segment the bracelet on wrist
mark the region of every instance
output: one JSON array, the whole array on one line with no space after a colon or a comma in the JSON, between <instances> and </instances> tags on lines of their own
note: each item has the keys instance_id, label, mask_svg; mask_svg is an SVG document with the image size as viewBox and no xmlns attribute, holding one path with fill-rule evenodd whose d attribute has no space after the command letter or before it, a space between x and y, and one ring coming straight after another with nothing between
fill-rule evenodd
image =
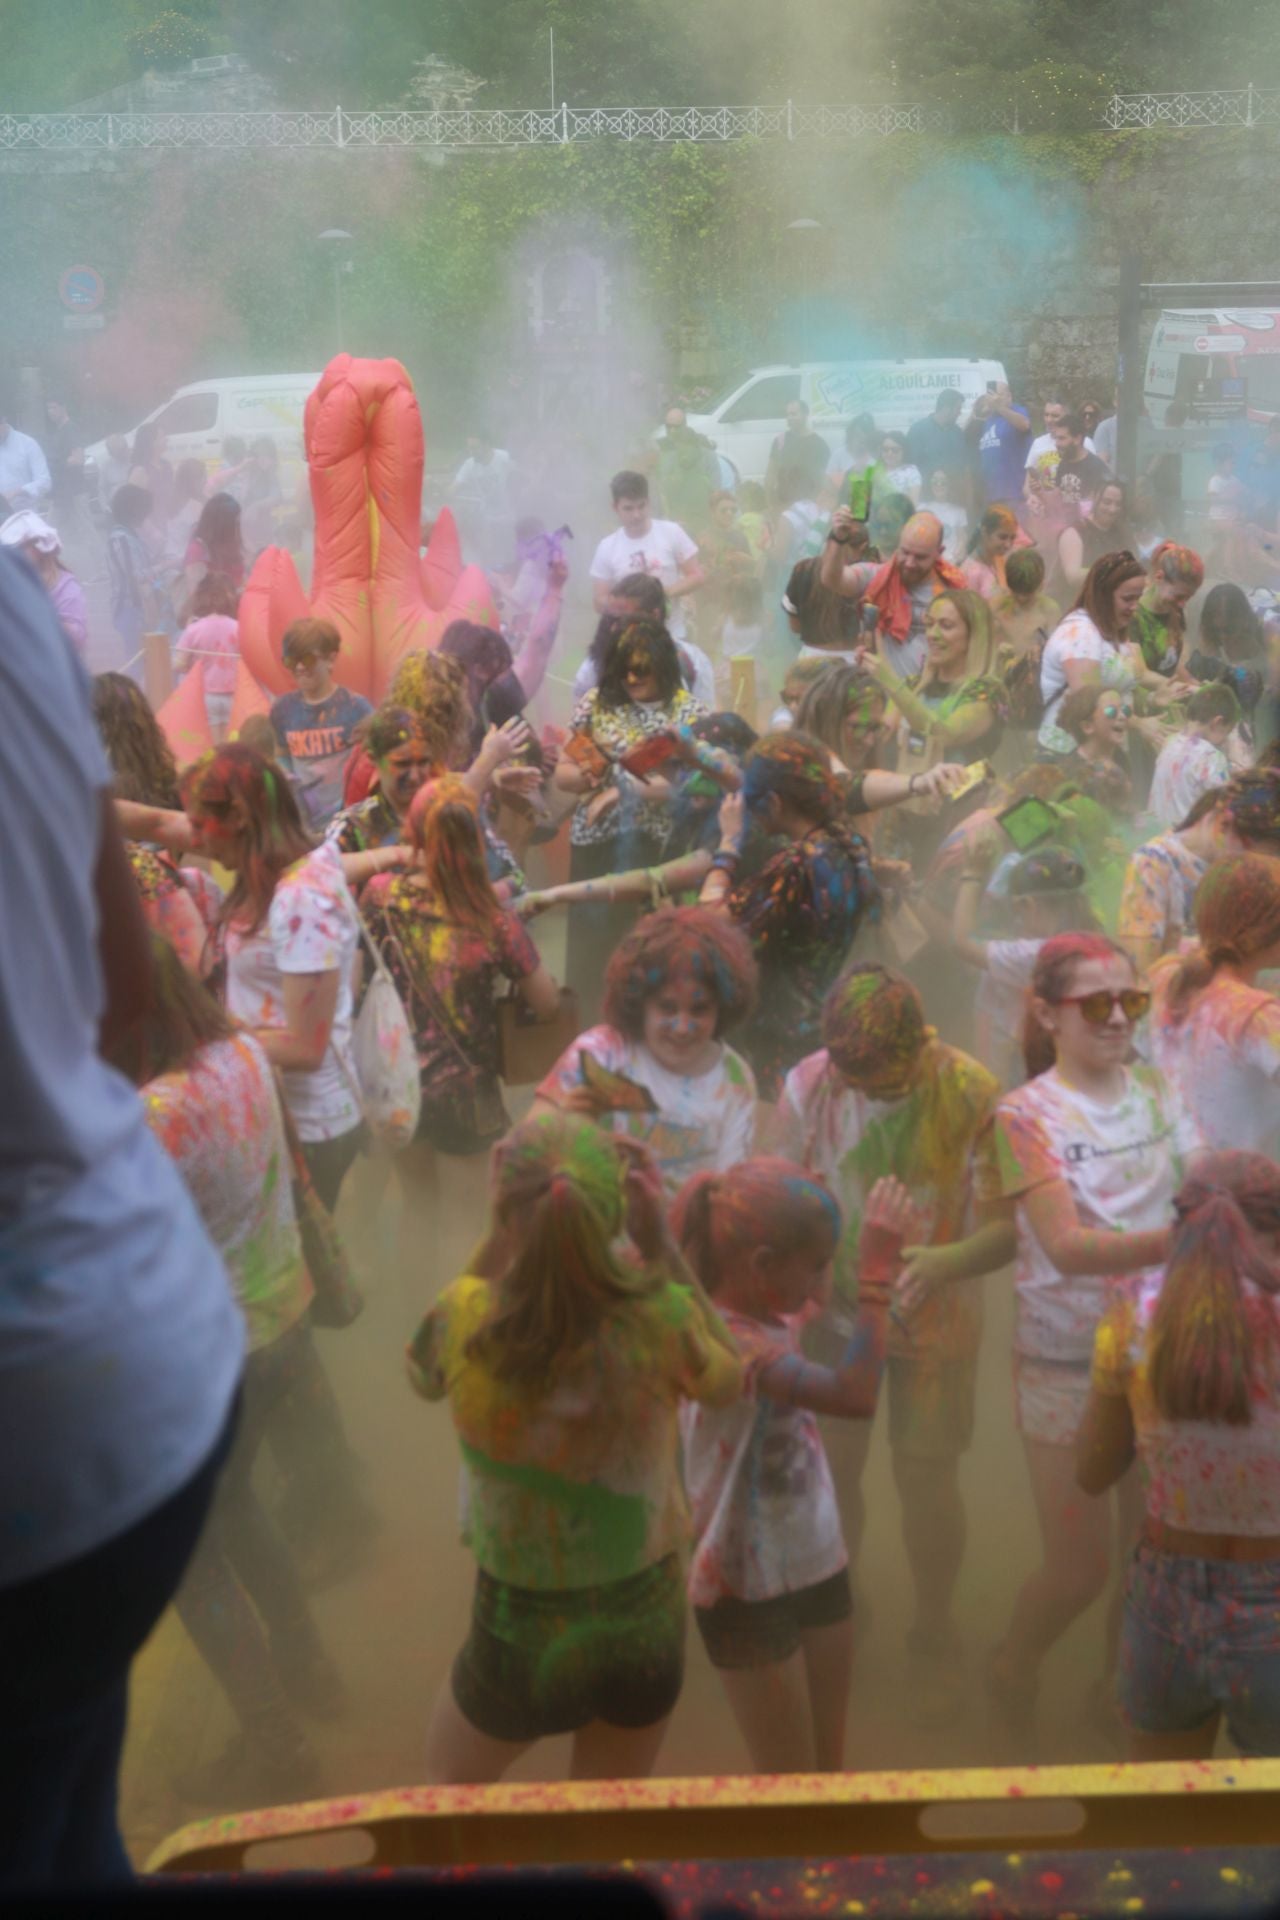
<instances>
[{"instance_id":1,"label":"bracelet on wrist","mask_svg":"<svg viewBox=\"0 0 1280 1920\"><path fill-rule=\"evenodd\" d=\"M730 873L736 870L741 858L740 851L732 846L720 847L712 857L711 865L713 870L717 869Z\"/></svg>"},{"instance_id":2,"label":"bracelet on wrist","mask_svg":"<svg viewBox=\"0 0 1280 1920\"><path fill-rule=\"evenodd\" d=\"M918 796L919 790L917 782L923 777L921 772L917 770L910 775L908 781L908 796L913 797Z\"/></svg>"}]
</instances>

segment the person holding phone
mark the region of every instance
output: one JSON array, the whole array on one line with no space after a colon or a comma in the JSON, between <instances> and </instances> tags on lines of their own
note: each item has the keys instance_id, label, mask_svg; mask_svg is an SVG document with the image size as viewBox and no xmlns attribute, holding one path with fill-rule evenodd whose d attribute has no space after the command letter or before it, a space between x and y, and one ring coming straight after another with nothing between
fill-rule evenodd
<instances>
[{"instance_id":1,"label":"person holding phone","mask_svg":"<svg viewBox=\"0 0 1280 1920\"><path fill-rule=\"evenodd\" d=\"M994 649L990 613L983 596L971 590L956 588L934 598L925 617L926 661L922 671L903 680L885 660L868 655L862 661L874 680L901 712L907 770L925 770L944 760L967 765L988 758L998 748L1008 707L1003 684L992 671Z\"/></svg>"},{"instance_id":2,"label":"person holding phone","mask_svg":"<svg viewBox=\"0 0 1280 1920\"><path fill-rule=\"evenodd\" d=\"M610 957L605 977L604 1022L579 1035L539 1086L531 1112L557 1110L587 1115L607 1130L642 1142L654 1156L670 1198L693 1174L727 1170L753 1151L757 1088L750 1065L725 1042L725 1036L744 1021L754 1005L758 973L748 938L733 925L704 908L667 906L642 918Z\"/></svg>"}]
</instances>

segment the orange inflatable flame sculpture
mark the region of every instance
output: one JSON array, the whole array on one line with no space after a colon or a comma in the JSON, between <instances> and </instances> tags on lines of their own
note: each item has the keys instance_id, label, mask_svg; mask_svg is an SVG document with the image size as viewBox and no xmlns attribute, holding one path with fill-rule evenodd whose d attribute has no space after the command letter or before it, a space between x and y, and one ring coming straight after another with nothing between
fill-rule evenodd
<instances>
[{"instance_id":1,"label":"orange inflatable flame sculpture","mask_svg":"<svg viewBox=\"0 0 1280 1920\"><path fill-rule=\"evenodd\" d=\"M406 653L433 647L447 626L458 617L498 626L487 578L478 567L464 567L451 513L438 517L426 557L419 559L421 496L425 446L422 422L411 379L397 360L363 360L342 353L329 364L305 408L304 433L315 519L315 558L310 596L302 588L291 556L281 548L268 548L256 559L240 601L239 628L241 658L262 687L277 695L293 687L280 655L282 636L292 621L310 615L332 620L343 640L335 671L337 681L377 702Z\"/></svg>"}]
</instances>

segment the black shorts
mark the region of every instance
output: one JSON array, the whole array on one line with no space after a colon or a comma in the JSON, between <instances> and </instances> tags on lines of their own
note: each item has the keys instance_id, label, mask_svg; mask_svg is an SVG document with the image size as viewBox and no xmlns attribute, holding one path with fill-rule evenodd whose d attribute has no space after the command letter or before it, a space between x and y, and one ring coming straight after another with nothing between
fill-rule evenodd
<instances>
[{"instance_id":1,"label":"black shorts","mask_svg":"<svg viewBox=\"0 0 1280 1920\"><path fill-rule=\"evenodd\" d=\"M695 1608L695 1618L712 1665L721 1669L743 1669L783 1663L799 1649L804 1631L840 1624L852 1615L852 1600L847 1566L820 1583L755 1603L729 1596L709 1608Z\"/></svg>"},{"instance_id":2,"label":"black shorts","mask_svg":"<svg viewBox=\"0 0 1280 1920\"><path fill-rule=\"evenodd\" d=\"M464 1716L481 1734L516 1743L575 1731L597 1720L622 1728L644 1728L666 1719L682 1689L686 1619L684 1580L676 1554L625 1580L585 1589L541 1591L517 1588L478 1572L470 1636L454 1663L452 1683L455 1700Z\"/></svg>"}]
</instances>

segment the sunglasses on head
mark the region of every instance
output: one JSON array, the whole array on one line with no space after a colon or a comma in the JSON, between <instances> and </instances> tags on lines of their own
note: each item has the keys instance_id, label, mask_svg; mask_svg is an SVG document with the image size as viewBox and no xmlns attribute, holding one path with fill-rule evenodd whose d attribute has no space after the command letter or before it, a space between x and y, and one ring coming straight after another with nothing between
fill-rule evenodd
<instances>
[{"instance_id":1,"label":"sunglasses on head","mask_svg":"<svg viewBox=\"0 0 1280 1920\"><path fill-rule=\"evenodd\" d=\"M1115 1007L1119 1006L1126 1021L1133 1023L1144 1017L1150 1009L1152 995L1147 989L1130 988L1118 991L1100 989L1081 995L1063 996L1053 1004L1078 1006L1083 1018L1088 1024L1101 1027L1109 1022Z\"/></svg>"}]
</instances>

